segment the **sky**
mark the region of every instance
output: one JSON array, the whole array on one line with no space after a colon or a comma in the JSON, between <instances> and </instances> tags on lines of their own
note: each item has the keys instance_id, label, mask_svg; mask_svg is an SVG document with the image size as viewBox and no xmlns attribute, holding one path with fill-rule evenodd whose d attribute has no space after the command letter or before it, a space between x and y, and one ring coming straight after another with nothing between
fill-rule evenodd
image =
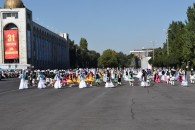
<instances>
[{"instance_id":1,"label":"sky","mask_svg":"<svg viewBox=\"0 0 195 130\"><path fill-rule=\"evenodd\" d=\"M33 12L33 20L43 26L55 32L65 32L69 34L70 39L75 41L76 44L79 44L80 39L83 38L87 39L88 43L88 50L94 50L100 53L107 49L112 49L118 52L122 52L128 55L130 51L136 49L148 48L152 48L154 42L154 47L162 47L164 42L166 41L166 31L169 25L174 21L182 21L184 22L187 18L186 12L189 6L192 6L195 1L191 0L23 0L24 5ZM0 0L0 5L2 8L5 0Z\"/></svg>"}]
</instances>

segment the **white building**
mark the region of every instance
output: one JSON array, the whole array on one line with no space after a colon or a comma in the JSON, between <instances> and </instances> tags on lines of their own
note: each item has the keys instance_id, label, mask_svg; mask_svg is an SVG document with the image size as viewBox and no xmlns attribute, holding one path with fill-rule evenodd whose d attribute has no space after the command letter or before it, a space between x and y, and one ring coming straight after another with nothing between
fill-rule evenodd
<instances>
[{"instance_id":1,"label":"white building","mask_svg":"<svg viewBox=\"0 0 195 130\"><path fill-rule=\"evenodd\" d=\"M63 33L63 35L59 35L34 22L32 19L32 11L26 8L21 0L5 0L4 8L0 9L0 29L1 27L0 34L0 68L5 69L25 69L29 67L33 67L37 69L64 69L69 68L69 53L68 34Z\"/></svg>"},{"instance_id":2,"label":"white building","mask_svg":"<svg viewBox=\"0 0 195 130\"><path fill-rule=\"evenodd\" d=\"M148 61L152 58L149 56L150 51L151 52L153 52L153 49L142 49L140 50L136 50L130 51L130 54L133 54L139 58L141 62L141 68L146 68L151 69L152 67L149 63Z\"/></svg>"}]
</instances>

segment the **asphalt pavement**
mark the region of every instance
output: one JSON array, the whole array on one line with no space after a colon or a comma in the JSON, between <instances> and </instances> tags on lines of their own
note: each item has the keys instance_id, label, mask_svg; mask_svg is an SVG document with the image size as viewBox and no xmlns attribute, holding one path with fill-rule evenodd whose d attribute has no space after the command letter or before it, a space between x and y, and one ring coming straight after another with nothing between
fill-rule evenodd
<instances>
[{"instance_id":1,"label":"asphalt pavement","mask_svg":"<svg viewBox=\"0 0 195 130\"><path fill-rule=\"evenodd\" d=\"M135 87L130 87L128 83L123 81L123 85L115 88L103 88L104 84L99 87L94 86L89 88L80 89L76 86L71 88L67 87L57 90L50 88L43 89L41 90L34 87L26 90L18 90L19 84L19 79L9 79L0 81L0 130L195 130L195 85L189 85L189 87L182 87L178 81L174 87L163 83L156 84L152 83L151 87L145 88L139 86L139 82L136 82Z\"/></svg>"}]
</instances>

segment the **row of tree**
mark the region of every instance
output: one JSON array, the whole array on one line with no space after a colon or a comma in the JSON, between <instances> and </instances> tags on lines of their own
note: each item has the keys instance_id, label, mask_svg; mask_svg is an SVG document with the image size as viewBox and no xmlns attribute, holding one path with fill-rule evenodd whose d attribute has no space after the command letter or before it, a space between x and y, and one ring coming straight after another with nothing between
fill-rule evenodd
<instances>
[{"instance_id":1,"label":"row of tree","mask_svg":"<svg viewBox=\"0 0 195 130\"><path fill-rule=\"evenodd\" d=\"M91 68L104 67L122 67L137 66L138 68L138 58L133 55L127 55L121 52L119 52L119 53L113 50L109 49L105 50L101 56L100 53L99 53L93 50L88 50L88 43L86 39L81 37L79 45L75 44L74 41L70 40L69 41L70 62L70 67L73 68L82 68L87 67Z\"/></svg>"},{"instance_id":2,"label":"row of tree","mask_svg":"<svg viewBox=\"0 0 195 130\"><path fill-rule=\"evenodd\" d=\"M154 58L153 57L150 61L150 63L157 67L165 67L169 66L169 67L173 66L178 67L184 66L186 67L188 66L193 67L195 64L195 4L194 2L193 6L188 7L187 12L187 19L184 23L180 21L172 21L172 22L169 26L168 30L167 31L167 40L162 48L159 48L155 49Z\"/></svg>"}]
</instances>

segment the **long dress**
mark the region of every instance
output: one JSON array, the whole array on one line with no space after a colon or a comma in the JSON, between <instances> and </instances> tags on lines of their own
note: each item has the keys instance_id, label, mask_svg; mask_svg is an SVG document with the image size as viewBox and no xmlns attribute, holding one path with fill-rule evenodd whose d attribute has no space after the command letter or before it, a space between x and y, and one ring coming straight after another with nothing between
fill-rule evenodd
<instances>
[{"instance_id":1,"label":"long dress","mask_svg":"<svg viewBox=\"0 0 195 130\"><path fill-rule=\"evenodd\" d=\"M39 74L38 76L39 84L38 82L38 87L39 89L43 89L46 88L45 82L46 84L45 80L45 76L43 74Z\"/></svg>"},{"instance_id":2,"label":"long dress","mask_svg":"<svg viewBox=\"0 0 195 130\"><path fill-rule=\"evenodd\" d=\"M56 80L54 86L55 89L59 89L63 87L62 86L60 82L61 80L61 78L59 74L55 74L57 75L53 78Z\"/></svg>"},{"instance_id":3,"label":"long dress","mask_svg":"<svg viewBox=\"0 0 195 130\"><path fill-rule=\"evenodd\" d=\"M27 75L25 74L21 74L19 78L21 78L19 89L19 90L26 89L28 88L28 84Z\"/></svg>"},{"instance_id":4,"label":"long dress","mask_svg":"<svg viewBox=\"0 0 195 130\"><path fill-rule=\"evenodd\" d=\"M79 86L79 88L86 88L87 86L87 85L84 79L84 76L85 75L81 74Z\"/></svg>"},{"instance_id":5,"label":"long dress","mask_svg":"<svg viewBox=\"0 0 195 130\"><path fill-rule=\"evenodd\" d=\"M190 81L193 85L195 82L195 74L190 74Z\"/></svg>"},{"instance_id":6,"label":"long dress","mask_svg":"<svg viewBox=\"0 0 195 130\"><path fill-rule=\"evenodd\" d=\"M111 78L110 74L107 74L107 80L105 86L105 88L111 88L115 87L111 80Z\"/></svg>"},{"instance_id":7,"label":"long dress","mask_svg":"<svg viewBox=\"0 0 195 130\"><path fill-rule=\"evenodd\" d=\"M185 73L186 72L183 72L181 85L184 86L188 86L188 82L186 77L187 77Z\"/></svg>"},{"instance_id":8,"label":"long dress","mask_svg":"<svg viewBox=\"0 0 195 130\"><path fill-rule=\"evenodd\" d=\"M142 75L141 81L142 79L141 84L142 87L146 87L147 85L147 75L145 71L144 72L143 70Z\"/></svg>"},{"instance_id":9,"label":"long dress","mask_svg":"<svg viewBox=\"0 0 195 130\"><path fill-rule=\"evenodd\" d=\"M105 82L106 84L107 78L106 74L105 73L103 76L103 82Z\"/></svg>"},{"instance_id":10,"label":"long dress","mask_svg":"<svg viewBox=\"0 0 195 130\"><path fill-rule=\"evenodd\" d=\"M122 73L119 72L117 76L118 80L118 84L121 85L121 83Z\"/></svg>"}]
</instances>

